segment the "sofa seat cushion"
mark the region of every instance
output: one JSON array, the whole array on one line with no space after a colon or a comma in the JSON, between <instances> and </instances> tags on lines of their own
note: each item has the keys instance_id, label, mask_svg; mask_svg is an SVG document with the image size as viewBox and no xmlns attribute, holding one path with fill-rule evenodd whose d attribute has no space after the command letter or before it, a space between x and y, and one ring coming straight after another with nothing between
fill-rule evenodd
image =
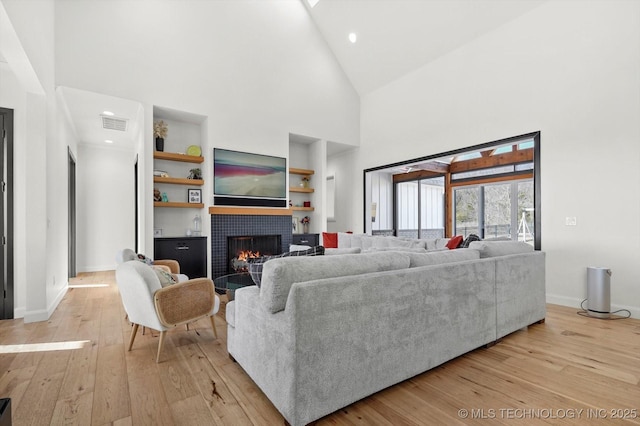
<instances>
[{"instance_id":1,"label":"sofa seat cushion","mask_svg":"<svg viewBox=\"0 0 640 426\"><path fill-rule=\"evenodd\" d=\"M409 267L410 261L407 254L398 252L381 252L379 253L349 254L338 256L298 257L289 257L270 260L263 265L262 282L260 293L261 302L269 312L274 313L284 310L291 286L295 283L327 278L357 275L374 272L404 269Z\"/></svg>"},{"instance_id":2,"label":"sofa seat cushion","mask_svg":"<svg viewBox=\"0 0 640 426\"><path fill-rule=\"evenodd\" d=\"M470 243L469 247L470 249L479 250L481 258L485 258L532 252L534 251L533 247L526 243L518 241L488 241L475 241Z\"/></svg>"},{"instance_id":3,"label":"sofa seat cushion","mask_svg":"<svg viewBox=\"0 0 640 426\"><path fill-rule=\"evenodd\" d=\"M410 267L415 267L435 265L472 260L476 260L480 258L480 254L478 250L468 249L462 250L451 250L435 251L423 253L408 253L410 260Z\"/></svg>"}]
</instances>

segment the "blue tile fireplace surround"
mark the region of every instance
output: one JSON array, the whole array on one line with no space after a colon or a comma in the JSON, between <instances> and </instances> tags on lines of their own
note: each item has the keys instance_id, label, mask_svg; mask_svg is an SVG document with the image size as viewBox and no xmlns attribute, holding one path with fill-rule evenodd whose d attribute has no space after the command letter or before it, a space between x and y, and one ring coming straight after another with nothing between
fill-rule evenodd
<instances>
[{"instance_id":1,"label":"blue tile fireplace surround","mask_svg":"<svg viewBox=\"0 0 640 426\"><path fill-rule=\"evenodd\" d=\"M281 247L281 252L288 251L292 240L292 228L290 215L274 215L267 212L264 214L225 214L211 213L211 267L212 279L229 273L227 255L228 237L241 237L271 235L280 235Z\"/></svg>"}]
</instances>

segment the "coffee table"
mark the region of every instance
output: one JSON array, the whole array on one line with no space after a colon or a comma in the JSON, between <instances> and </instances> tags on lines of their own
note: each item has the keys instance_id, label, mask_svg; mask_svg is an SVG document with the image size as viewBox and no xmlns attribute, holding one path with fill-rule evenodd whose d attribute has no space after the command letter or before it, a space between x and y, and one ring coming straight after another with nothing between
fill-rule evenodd
<instances>
[{"instance_id":1,"label":"coffee table","mask_svg":"<svg viewBox=\"0 0 640 426\"><path fill-rule=\"evenodd\" d=\"M235 296L235 290L245 287L255 285L248 271L243 273L237 273L220 276L214 279L214 286L216 291L220 294L226 294L229 302L234 300Z\"/></svg>"}]
</instances>

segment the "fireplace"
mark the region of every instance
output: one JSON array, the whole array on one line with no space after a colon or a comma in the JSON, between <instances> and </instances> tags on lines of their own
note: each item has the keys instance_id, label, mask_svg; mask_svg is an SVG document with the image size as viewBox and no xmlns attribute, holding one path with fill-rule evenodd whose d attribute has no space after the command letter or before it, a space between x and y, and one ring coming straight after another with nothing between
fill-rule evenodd
<instances>
[{"instance_id":1,"label":"fireplace","mask_svg":"<svg viewBox=\"0 0 640 426\"><path fill-rule=\"evenodd\" d=\"M278 236L280 246L274 249L273 253L287 252L292 241L292 235L291 214L289 210L275 209L249 209L217 207L210 207L209 211L211 215L211 275L213 279L231 273L229 264L228 251L228 237L265 236Z\"/></svg>"},{"instance_id":2,"label":"fireplace","mask_svg":"<svg viewBox=\"0 0 640 426\"><path fill-rule=\"evenodd\" d=\"M253 236L227 236L227 257L228 273L235 273L246 272L248 269L248 259L268 255L275 255L281 253L281 235L255 235Z\"/></svg>"}]
</instances>

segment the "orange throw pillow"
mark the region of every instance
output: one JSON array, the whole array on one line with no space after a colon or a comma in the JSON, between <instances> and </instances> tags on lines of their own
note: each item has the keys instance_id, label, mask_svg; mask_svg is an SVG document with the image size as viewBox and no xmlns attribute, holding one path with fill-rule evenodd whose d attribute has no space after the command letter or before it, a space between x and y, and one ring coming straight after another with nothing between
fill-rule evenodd
<instances>
[{"instance_id":1,"label":"orange throw pillow","mask_svg":"<svg viewBox=\"0 0 640 426\"><path fill-rule=\"evenodd\" d=\"M452 249L456 249L461 244L463 240L463 236L459 235L451 238L449 242L446 245L447 248Z\"/></svg>"},{"instance_id":2,"label":"orange throw pillow","mask_svg":"<svg viewBox=\"0 0 640 426\"><path fill-rule=\"evenodd\" d=\"M323 246L326 248L338 248L338 238L337 233L330 233L324 232L322 233L323 241Z\"/></svg>"}]
</instances>

